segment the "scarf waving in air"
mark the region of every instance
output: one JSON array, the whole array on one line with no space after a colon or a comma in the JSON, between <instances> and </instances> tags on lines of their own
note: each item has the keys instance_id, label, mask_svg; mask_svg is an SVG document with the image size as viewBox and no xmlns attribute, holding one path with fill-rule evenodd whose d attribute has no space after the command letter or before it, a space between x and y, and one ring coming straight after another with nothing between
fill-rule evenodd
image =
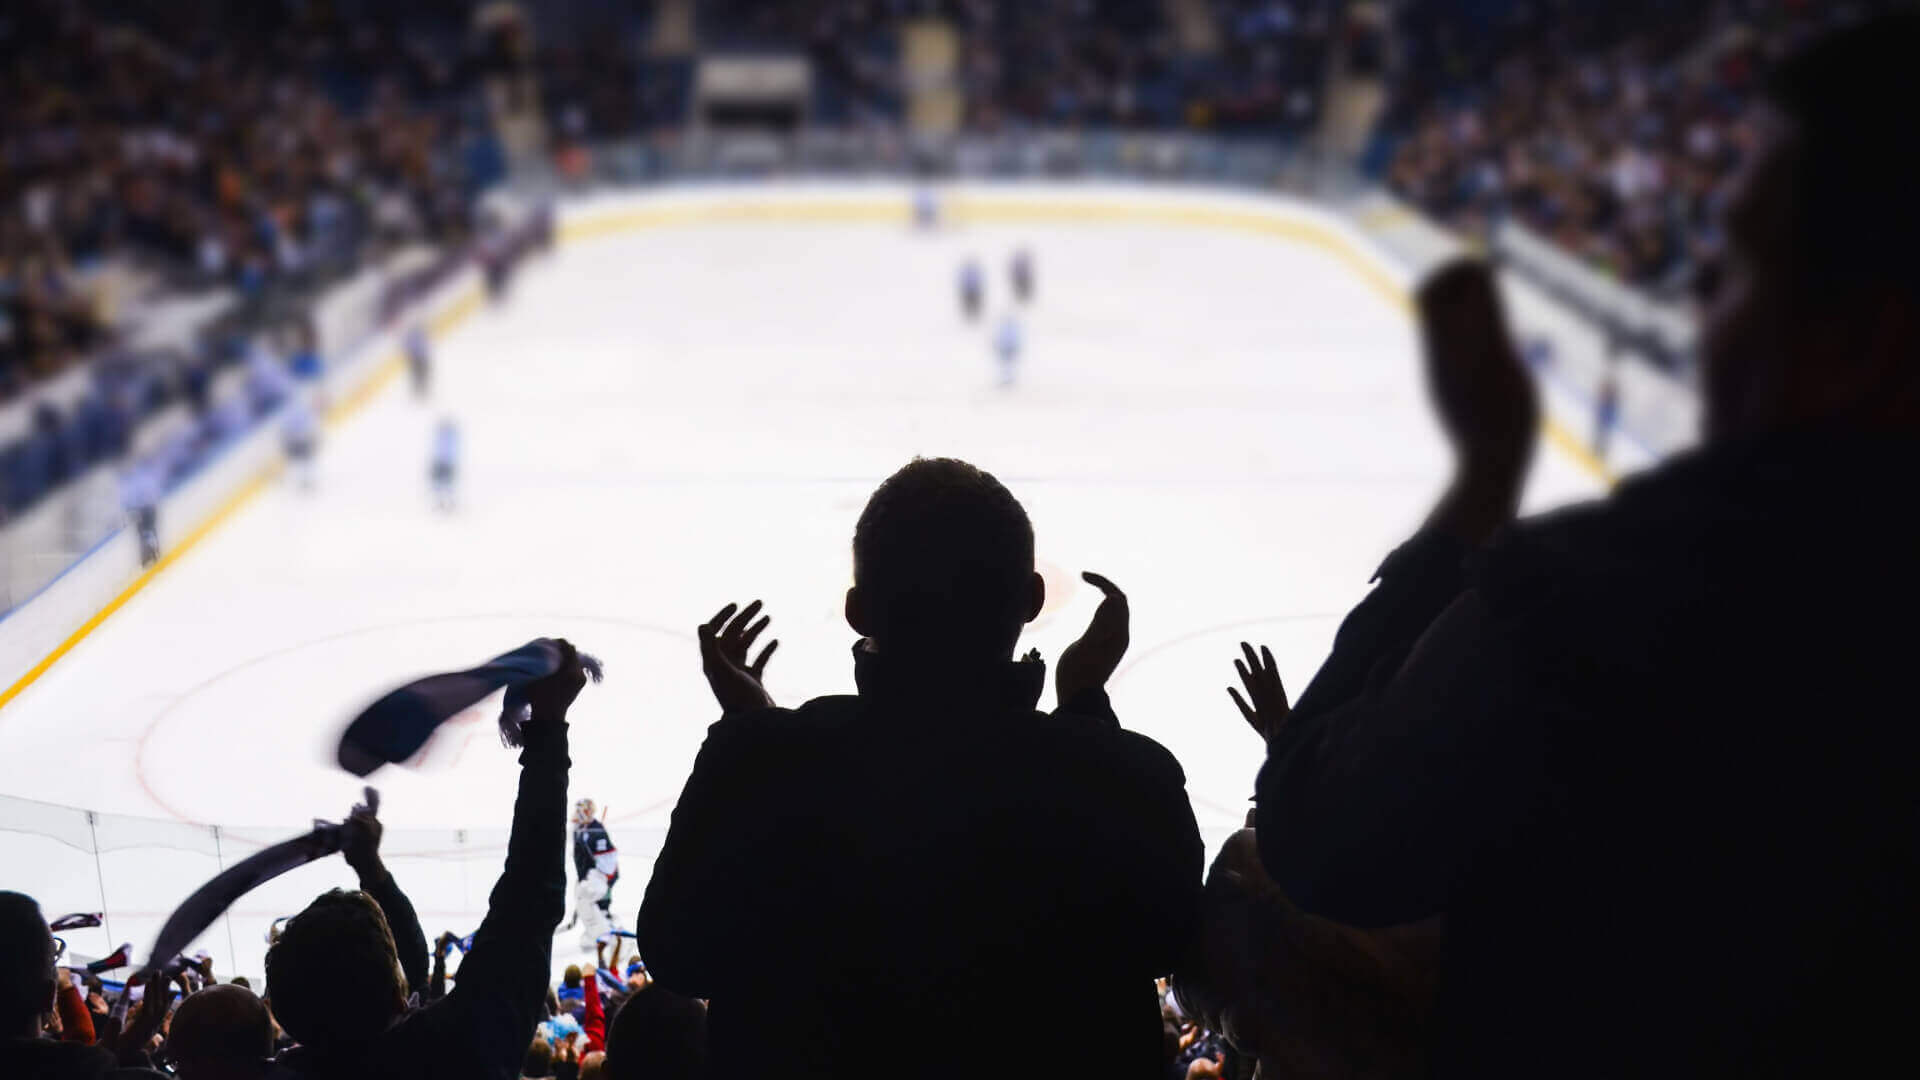
<instances>
[{"instance_id":1,"label":"scarf waving in air","mask_svg":"<svg viewBox=\"0 0 1920 1080\"><path fill-rule=\"evenodd\" d=\"M530 709L525 692L530 685L559 671L565 653L557 639L540 638L471 669L425 677L401 686L377 700L352 721L341 738L336 758L341 767L362 778L384 765L404 761L419 751L441 724L503 687L507 690L499 723L503 742L510 747L520 746L520 731ZM577 660L595 683L603 678L603 667L595 657L580 653Z\"/></svg>"}]
</instances>

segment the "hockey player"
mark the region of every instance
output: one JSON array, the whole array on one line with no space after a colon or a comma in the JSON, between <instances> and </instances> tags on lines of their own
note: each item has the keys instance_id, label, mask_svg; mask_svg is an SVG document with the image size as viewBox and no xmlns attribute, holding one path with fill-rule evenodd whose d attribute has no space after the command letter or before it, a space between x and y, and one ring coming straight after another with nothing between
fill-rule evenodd
<instances>
[{"instance_id":1,"label":"hockey player","mask_svg":"<svg viewBox=\"0 0 1920 1080\"><path fill-rule=\"evenodd\" d=\"M1012 257L1009 271L1012 291L1016 300L1023 305L1031 302L1033 296L1035 283L1035 274L1032 256L1028 250L1023 248L1016 251Z\"/></svg>"},{"instance_id":2,"label":"hockey player","mask_svg":"<svg viewBox=\"0 0 1920 1080\"><path fill-rule=\"evenodd\" d=\"M282 426L283 448L297 484L303 490L311 490L314 486L314 459L317 449L319 426L317 411L313 403L314 391L303 388L295 391L287 407Z\"/></svg>"},{"instance_id":3,"label":"hockey player","mask_svg":"<svg viewBox=\"0 0 1920 1080\"><path fill-rule=\"evenodd\" d=\"M442 419L435 429L430 461L430 484L434 506L439 511L446 512L456 508L457 478L460 439L458 426L452 417Z\"/></svg>"},{"instance_id":4,"label":"hockey player","mask_svg":"<svg viewBox=\"0 0 1920 1080\"><path fill-rule=\"evenodd\" d=\"M913 196L913 215L916 226L923 230L931 230L939 225L939 204L936 196L930 188L921 187L916 189Z\"/></svg>"},{"instance_id":5,"label":"hockey player","mask_svg":"<svg viewBox=\"0 0 1920 1080\"><path fill-rule=\"evenodd\" d=\"M160 497L160 480L156 465L135 462L126 469L121 478L121 496L123 507L134 527L138 542L141 567L152 566L160 557L160 547L157 530L157 508Z\"/></svg>"},{"instance_id":6,"label":"hockey player","mask_svg":"<svg viewBox=\"0 0 1920 1080\"><path fill-rule=\"evenodd\" d=\"M1595 417L1591 449L1594 457L1602 463L1606 461L1611 436L1618 424L1619 406L1618 361L1610 359L1596 396L1595 405Z\"/></svg>"},{"instance_id":7,"label":"hockey player","mask_svg":"<svg viewBox=\"0 0 1920 1080\"><path fill-rule=\"evenodd\" d=\"M591 951L599 939L613 930L611 915L611 890L619 875L618 853L605 826L597 819L594 801L582 798L575 804L573 858L576 871L576 916L581 928L581 949Z\"/></svg>"},{"instance_id":8,"label":"hockey player","mask_svg":"<svg viewBox=\"0 0 1920 1080\"><path fill-rule=\"evenodd\" d=\"M1013 385L1023 345L1022 329L1017 316L1009 312L1001 322L994 336L994 346L999 368L999 385L1003 388L1009 388Z\"/></svg>"},{"instance_id":9,"label":"hockey player","mask_svg":"<svg viewBox=\"0 0 1920 1080\"><path fill-rule=\"evenodd\" d=\"M416 399L425 399L428 395L430 385L431 367L430 340L424 325L417 322L409 327L404 340L404 346L413 389Z\"/></svg>"},{"instance_id":10,"label":"hockey player","mask_svg":"<svg viewBox=\"0 0 1920 1080\"><path fill-rule=\"evenodd\" d=\"M963 315L970 321L977 321L982 309L984 297L984 278L979 262L970 258L962 266L959 279L960 298Z\"/></svg>"}]
</instances>

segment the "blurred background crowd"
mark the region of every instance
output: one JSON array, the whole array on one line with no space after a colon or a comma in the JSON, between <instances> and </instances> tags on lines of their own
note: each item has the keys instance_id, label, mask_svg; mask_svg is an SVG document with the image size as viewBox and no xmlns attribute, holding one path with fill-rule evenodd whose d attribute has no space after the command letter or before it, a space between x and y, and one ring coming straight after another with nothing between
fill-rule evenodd
<instances>
[{"instance_id":1,"label":"blurred background crowd","mask_svg":"<svg viewBox=\"0 0 1920 1080\"><path fill-rule=\"evenodd\" d=\"M1361 154L1362 164L1420 210L1469 232L1512 217L1622 281L1669 296L1707 285L1723 242L1711 222L1728 180L1751 142L1755 80L1780 53L1858 7L1785 0L1586 3L1521 0L1334 4L1333 0L851 0L532 4L510 16L457 0L415 4L186 2L159 9L91 0L23 0L0 18L0 399L129 345L124 328L158 296L231 289L237 312L127 388L109 377L0 432L0 441L52 443L5 455L0 506L16 515L75 468L118 452L141 415L243 357L248 336L292 321L317 289L406 244L458 246L473 234L477 194L506 175L520 91L536 102L542 146L562 157L614 140L673 141L702 126L694 108L699 57L739 55L804 57L810 87L806 129L915 130L913 103L926 69L912 26L948 30L955 130L970 133L1127 130L1200 132L1312 147L1332 121L1323 105L1340 86L1377 77L1386 95Z\"/></svg>"}]
</instances>

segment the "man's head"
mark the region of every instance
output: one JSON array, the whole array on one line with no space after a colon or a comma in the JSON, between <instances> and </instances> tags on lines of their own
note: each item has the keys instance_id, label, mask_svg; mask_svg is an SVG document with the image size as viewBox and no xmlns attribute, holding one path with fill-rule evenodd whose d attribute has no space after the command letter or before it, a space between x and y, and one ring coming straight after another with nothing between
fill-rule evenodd
<instances>
[{"instance_id":1,"label":"man's head","mask_svg":"<svg viewBox=\"0 0 1920 1080\"><path fill-rule=\"evenodd\" d=\"M597 807L592 799L580 799L575 804L573 821L578 826L583 826L596 819Z\"/></svg>"},{"instance_id":2,"label":"man's head","mask_svg":"<svg viewBox=\"0 0 1920 1080\"><path fill-rule=\"evenodd\" d=\"M167 1045L182 1080L247 1080L264 1075L274 1047L273 1023L264 1003L246 987L229 984L208 987L188 997L174 1012Z\"/></svg>"},{"instance_id":3,"label":"man's head","mask_svg":"<svg viewBox=\"0 0 1920 1080\"><path fill-rule=\"evenodd\" d=\"M699 1002L655 985L632 995L609 1022L605 1064L606 1074L616 1080L690 1080L705 1073L707 1024L706 1008Z\"/></svg>"},{"instance_id":4,"label":"man's head","mask_svg":"<svg viewBox=\"0 0 1920 1080\"><path fill-rule=\"evenodd\" d=\"M856 526L853 546L855 583L845 599L848 623L884 653L966 660L1003 659L1011 654L1022 627L1040 613L1045 588L1034 568L1034 532L1022 505L994 477L962 461L917 458L881 484L871 497Z\"/></svg>"},{"instance_id":5,"label":"man's head","mask_svg":"<svg viewBox=\"0 0 1920 1080\"><path fill-rule=\"evenodd\" d=\"M275 1016L287 1033L302 1044L323 1048L349 1048L371 1042L405 1011L408 994L389 925L377 904L366 894L335 889L325 893L287 923L266 958L268 996Z\"/></svg>"},{"instance_id":6,"label":"man's head","mask_svg":"<svg viewBox=\"0 0 1920 1080\"><path fill-rule=\"evenodd\" d=\"M33 899L20 893L0 891L0 1037L10 1037L30 1027L37 1034L42 1016L51 1009L55 990L55 951L53 939L41 910Z\"/></svg>"},{"instance_id":7,"label":"man's head","mask_svg":"<svg viewBox=\"0 0 1920 1080\"><path fill-rule=\"evenodd\" d=\"M1727 267L1708 316L1703 341L1708 436L1716 439L1803 427L1920 428L1920 230L1920 148L1895 117L1920 95L1920 14L1910 11L1875 19L1824 38L1782 64L1770 82L1757 139L1726 209Z\"/></svg>"},{"instance_id":8,"label":"man's head","mask_svg":"<svg viewBox=\"0 0 1920 1080\"><path fill-rule=\"evenodd\" d=\"M529 1078L552 1077L553 1048L545 1039L536 1036L530 1045L523 1062L522 1076Z\"/></svg>"},{"instance_id":9,"label":"man's head","mask_svg":"<svg viewBox=\"0 0 1920 1080\"><path fill-rule=\"evenodd\" d=\"M572 989L576 989L582 986L583 976L581 968L577 965L569 965L563 972L562 986Z\"/></svg>"}]
</instances>

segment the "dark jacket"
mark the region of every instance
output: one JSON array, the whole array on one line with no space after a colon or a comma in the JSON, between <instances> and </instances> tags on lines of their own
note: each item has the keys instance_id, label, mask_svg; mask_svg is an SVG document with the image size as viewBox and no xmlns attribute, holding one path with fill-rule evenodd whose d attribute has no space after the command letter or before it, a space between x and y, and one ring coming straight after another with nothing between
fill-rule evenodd
<instances>
[{"instance_id":1,"label":"dark jacket","mask_svg":"<svg viewBox=\"0 0 1920 1080\"><path fill-rule=\"evenodd\" d=\"M1151 739L1121 730L1099 691L1052 715L1035 711L1045 669L1035 661L968 673L895 671L874 654L856 653L857 696L825 697L799 707L729 715L712 726L676 809L637 921L638 948L662 986L711 1001L709 1034L716 1077L977 1077L1006 1069L1009 1031L1038 1030L1071 1073L1115 1079L1160 1076L1160 1022L1153 978L1169 970L1194 928L1203 852L1178 763Z\"/></svg>"},{"instance_id":2,"label":"dark jacket","mask_svg":"<svg viewBox=\"0 0 1920 1080\"><path fill-rule=\"evenodd\" d=\"M1416 537L1383 565L1379 587L1345 622L1333 654L1274 743L1259 782L1258 841L1268 871L1304 909L1346 923L1381 927L1446 912L1448 933L1432 1069L1437 1076L1808 1075L1901 1071L1913 1009L1920 741L1913 690L1915 612L1920 612L1920 519L1909 506L1920 443L1803 435L1691 454L1621 487L1611 499L1522 524L1463 570L1465 552L1436 536Z\"/></svg>"},{"instance_id":3,"label":"dark jacket","mask_svg":"<svg viewBox=\"0 0 1920 1080\"><path fill-rule=\"evenodd\" d=\"M78 1043L61 1042L50 1039L23 1039L19 1040L0 1040L0 1076L10 1080L138 1080L142 1078L156 1080L163 1075L150 1069L119 1068L114 1054L105 1048Z\"/></svg>"},{"instance_id":4,"label":"dark jacket","mask_svg":"<svg viewBox=\"0 0 1920 1080\"><path fill-rule=\"evenodd\" d=\"M392 875L383 869L376 875L360 875L359 880L360 888L372 898L381 909L393 936L399 961L410 992L425 1000L427 995L429 966L426 941L413 905Z\"/></svg>"},{"instance_id":5,"label":"dark jacket","mask_svg":"<svg viewBox=\"0 0 1920 1080\"><path fill-rule=\"evenodd\" d=\"M490 894L489 909L460 968L456 987L442 999L408 1014L362 1053L339 1056L300 1046L278 1058L278 1073L318 1080L358 1080L393 1077L408 1080L510 1080L518 1076L536 1026L544 1018L553 934L564 912L566 890L566 790L569 765L566 724L540 723L527 725L514 816L503 873Z\"/></svg>"}]
</instances>

